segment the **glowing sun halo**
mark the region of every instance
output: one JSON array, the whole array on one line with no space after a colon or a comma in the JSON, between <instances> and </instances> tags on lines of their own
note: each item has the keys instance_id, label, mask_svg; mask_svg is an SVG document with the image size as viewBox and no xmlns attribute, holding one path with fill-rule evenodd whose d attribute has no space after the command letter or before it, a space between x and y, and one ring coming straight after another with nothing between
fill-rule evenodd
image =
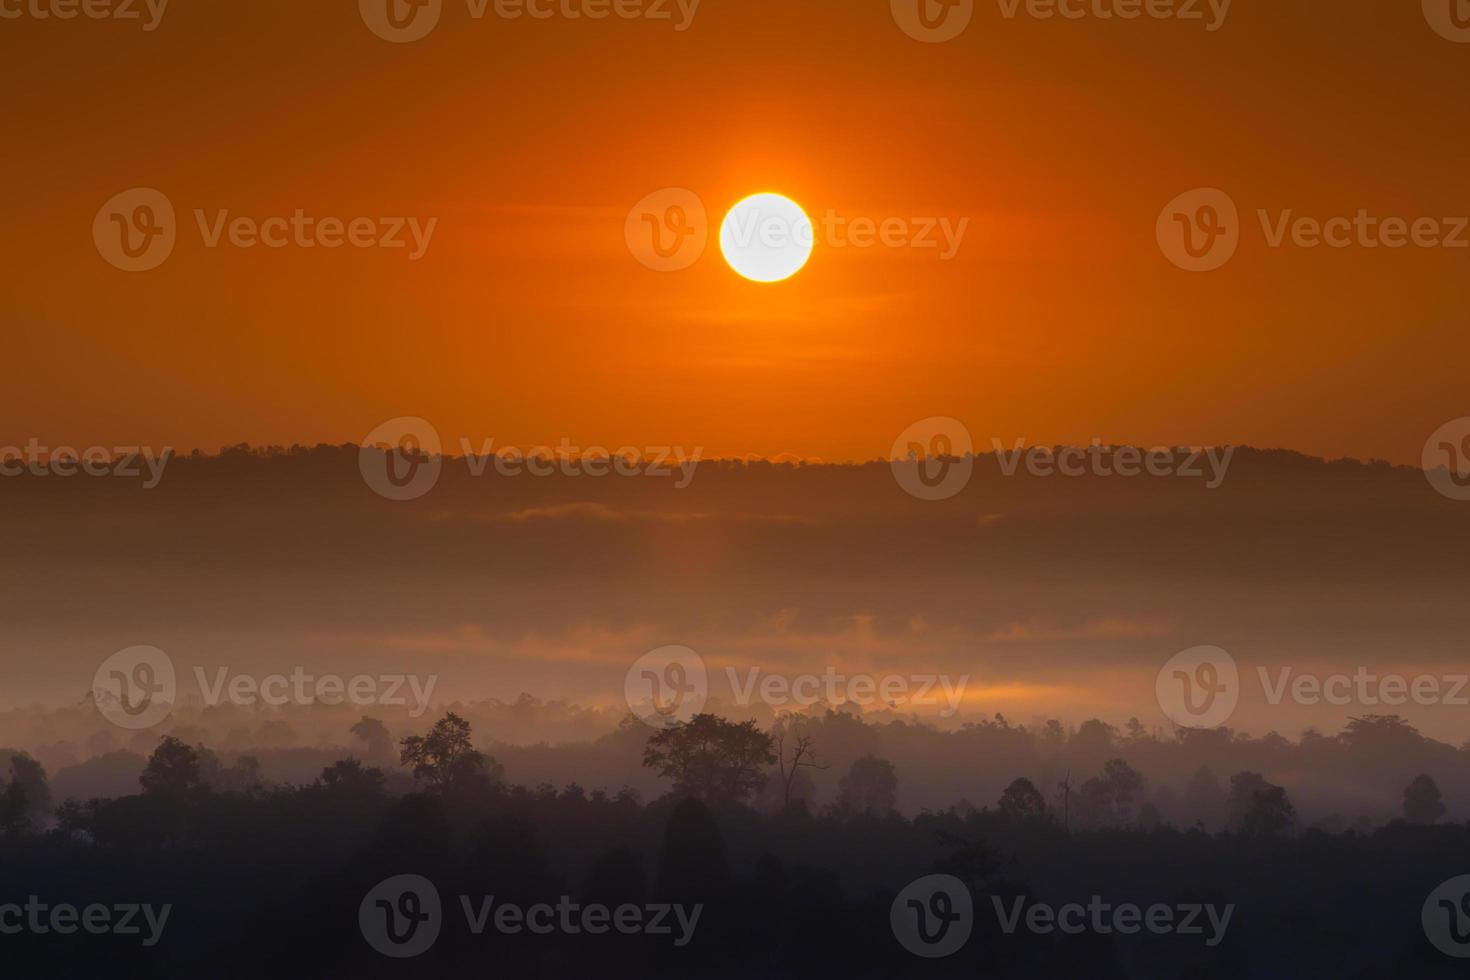
<instances>
[{"instance_id":1,"label":"glowing sun halo","mask_svg":"<svg viewBox=\"0 0 1470 980\"><path fill-rule=\"evenodd\" d=\"M752 281L770 283L787 279L804 267L810 256L814 241L812 224L799 205L785 196L772 193L761 193L745 198L734 205L724 219L720 236L721 250L727 262L736 273Z\"/></svg>"}]
</instances>

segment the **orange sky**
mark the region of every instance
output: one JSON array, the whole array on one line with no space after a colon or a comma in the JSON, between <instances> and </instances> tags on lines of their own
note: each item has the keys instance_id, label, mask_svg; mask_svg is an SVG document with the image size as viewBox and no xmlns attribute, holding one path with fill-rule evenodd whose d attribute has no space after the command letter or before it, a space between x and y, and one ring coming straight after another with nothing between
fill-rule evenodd
<instances>
[{"instance_id":1,"label":"orange sky","mask_svg":"<svg viewBox=\"0 0 1470 980\"><path fill-rule=\"evenodd\" d=\"M5 442L194 446L358 440L389 416L422 415L455 441L703 446L707 454L798 453L832 460L880 456L913 420L941 414L964 419L978 441L1244 443L1412 462L1436 425L1462 414L1470 249L1267 248L1255 211L1416 218L1470 214L1463 99L1470 49L1435 35L1417 4L1237 3L1218 32L1186 22L1006 19L995 2L979 2L967 32L945 44L919 44L897 28L884 2L704 0L686 32L665 22L471 19L462 0L447 0L438 29L416 44L388 44L366 29L353 3L224 0L171 6L155 31L116 21L0 20L7 179L0 188L8 377L0 392ZM736 278L712 248L686 272L654 273L632 260L623 238L624 216L642 196L669 185L695 190L715 214L755 190L782 190L816 214L970 220L956 258L941 262L933 250L822 247L792 282L766 287ZM300 208L313 217L412 216L439 221L425 257L410 263L402 250L204 247L193 210L264 218ZM1178 193L1203 185L1228 190L1244 219L1240 252L1220 271L1191 275L1169 264L1153 237L1159 210ZM179 213L179 245L159 269L130 275L103 262L90 237L94 214L113 194L140 185L164 191Z\"/></svg>"}]
</instances>

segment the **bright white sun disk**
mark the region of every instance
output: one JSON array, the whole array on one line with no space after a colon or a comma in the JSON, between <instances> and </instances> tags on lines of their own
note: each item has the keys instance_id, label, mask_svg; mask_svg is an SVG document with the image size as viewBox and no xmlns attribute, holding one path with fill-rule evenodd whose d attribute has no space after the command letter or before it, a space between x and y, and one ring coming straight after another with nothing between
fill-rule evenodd
<instances>
[{"instance_id":1,"label":"bright white sun disk","mask_svg":"<svg viewBox=\"0 0 1470 980\"><path fill-rule=\"evenodd\" d=\"M814 232L810 219L795 202L779 194L761 193L743 199L732 207L722 223L720 239L722 253L733 270L746 279L764 283L776 282L789 278L801 269L809 259L814 243Z\"/></svg>"}]
</instances>

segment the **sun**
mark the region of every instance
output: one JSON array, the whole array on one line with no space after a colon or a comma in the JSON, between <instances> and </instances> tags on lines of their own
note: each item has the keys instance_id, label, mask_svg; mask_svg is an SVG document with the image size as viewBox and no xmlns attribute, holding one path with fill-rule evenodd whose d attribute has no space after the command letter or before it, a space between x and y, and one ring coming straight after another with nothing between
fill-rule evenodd
<instances>
[{"instance_id":1,"label":"sun","mask_svg":"<svg viewBox=\"0 0 1470 980\"><path fill-rule=\"evenodd\" d=\"M771 283L788 279L803 268L810 257L814 242L812 223L800 206L785 196L774 193L760 193L745 198L734 205L723 220L720 236L721 251L730 267L742 277L756 282Z\"/></svg>"}]
</instances>

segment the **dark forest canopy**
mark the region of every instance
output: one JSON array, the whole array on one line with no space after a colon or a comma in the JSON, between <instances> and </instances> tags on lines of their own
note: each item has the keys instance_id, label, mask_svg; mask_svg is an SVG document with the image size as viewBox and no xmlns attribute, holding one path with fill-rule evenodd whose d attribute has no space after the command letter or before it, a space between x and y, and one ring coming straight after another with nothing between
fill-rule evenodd
<instances>
[{"instance_id":1,"label":"dark forest canopy","mask_svg":"<svg viewBox=\"0 0 1470 980\"><path fill-rule=\"evenodd\" d=\"M165 735L143 763L134 792L112 799L51 801L41 767L23 754L4 753L8 774L0 799L9 886L60 902L79 894L126 894L131 901L167 906L173 917L152 945L120 944L114 935L61 943L55 934L25 934L6 945L12 963L67 972L107 958L117 968L171 976L207 968L219 975L250 976L287 956L295 970L394 975L359 933L358 904L392 876L411 873L429 881L456 915L459 895L473 901L674 905L688 915L680 946L649 934L593 944L575 934L482 936L447 926L420 964L456 976L491 949L509 976L550 968L613 976L749 975L777 970L793 975L899 976L917 963L887 929L889 906L911 882L939 873L961 882L979 908L968 944L934 969L943 976L1242 976L1269 962L1373 972L1411 969L1421 976L1453 975L1418 927L1419 905L1470 853L1470 825L1444 813L1431 775L1406 775L1399 817L1380 827L1303 826L1286 791L1258 772L1199 769L1169 815L1143 774L1116 755L1095 770L1073 770L1054 788L1017 777L994 797L904 818L891 804L902 769L868 753L843 768L840 793L825 807L809 797L804 780L791 800L774 798L766 779L787 770L800 741L812 761L798 775L828 764L822 723L770 732L705 714L657 731L631 721L617 733L659 778L658 793L510 783L498 759L476 749L472 725L449 711L421 734L402 736L379 767L354 756L336 760L303 784L269 783L252 757L224 760L211 750ZM1101 901L1226 910L1211 936L1007 933L987 910ZM1392 719L1367 719L1338 738L1350 753L1378 754L1413 733ZM1118 733L1086 725L1067 741L1092 740L1104 757L1128 747ZM376 725L358 724L365 750L382 736ZM1209 830L1189 808L1221 821Z\"/></svg>"}]
</instances>

